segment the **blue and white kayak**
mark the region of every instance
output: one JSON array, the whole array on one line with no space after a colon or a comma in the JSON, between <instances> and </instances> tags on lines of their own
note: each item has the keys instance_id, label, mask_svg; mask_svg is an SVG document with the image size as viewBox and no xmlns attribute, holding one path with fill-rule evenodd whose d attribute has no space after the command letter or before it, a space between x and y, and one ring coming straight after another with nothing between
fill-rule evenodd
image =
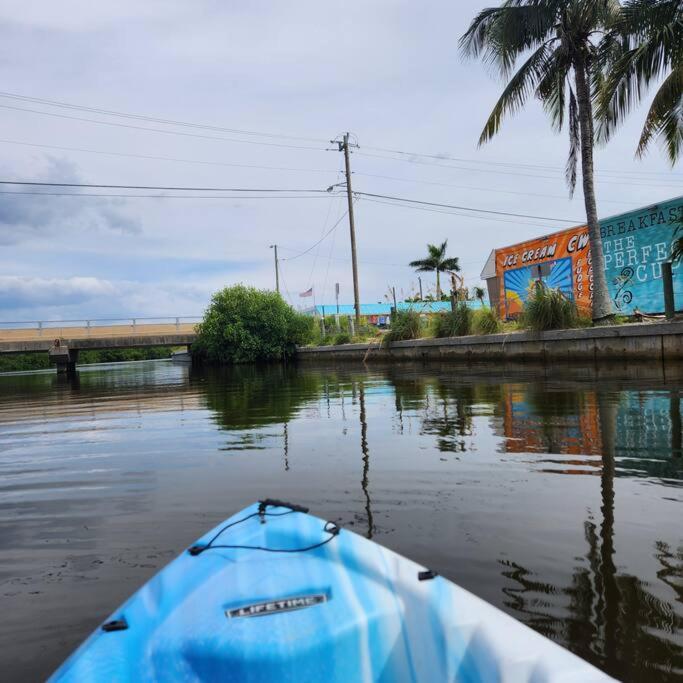
<instances>
[{"instance_id":1,"label":"blue and white kayak","mask_svg":"<svg viewBox=\"0 0 683 683\"><path fill-rule=\"evenodd\" d=\"M191 681L315 682L398 681L505 681L584 683L613 680L589 664L456 585L372 541L310 515L299 506L271 500L252 505L206 534L154 577L117 610L71 656L51 677L52 682Z\"/></svg>"}]
</instances>

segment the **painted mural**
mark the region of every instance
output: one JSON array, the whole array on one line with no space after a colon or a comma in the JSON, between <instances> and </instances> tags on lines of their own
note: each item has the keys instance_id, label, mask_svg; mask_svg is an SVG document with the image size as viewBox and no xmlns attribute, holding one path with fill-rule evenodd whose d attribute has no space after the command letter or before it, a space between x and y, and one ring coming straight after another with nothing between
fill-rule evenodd
<instances>
[{"instance_id":1,"label":"painted mural","mask_svg":"<svg viewBox=\"0 0 683 683\"><path fill-rule=\"evenodd\" d=\"M602 220L600 224L605 262L605 271L614 311L623 314L664 312L661 263L670 258L672 243L676 236L683 236L683 196L663 203ZM577 303L578 308L589 314L592 300L593 274L587 227L580 226L515 245L496 250L496 274L500 291L500 316L507 319L516 317L521 312L534 282L541 280L551 287L560 289ZM677 310L683 309L683 267L680 262L674 265L674 292Z\"/></svg>"},{"instance_id":2,"label":"painted mural","mask_svg":"<svg viewBox=\"0 0 683 683\"><path fill-rule=\"evenodd\" d=\"M672 243L676 230L683 218L683 197L601 221L601 231L606 275L611 297L616 311L629 315L637 310L646 313L656 313L664 311L661 263L670 257ZM674 289L677 308L683 308L683 273L680 262L674 266ZM683 235L682 229L677 235Z\"/></svg>"},{"instance_id":3,"label":"painted mural","mask_svg":"<svg viewBox=\"0 0 683 683\"><path fill-rule=\"evenodd\" d=\"M540 279L550 287L560 289L584 311L590 311L592 292L592 272L587 227L581 226L505 248L496 250L496 271L499 277L500 293L500 315L505 318L515 318L522 310L525 302L534 283Z\"/></svg>"}]
</instances>

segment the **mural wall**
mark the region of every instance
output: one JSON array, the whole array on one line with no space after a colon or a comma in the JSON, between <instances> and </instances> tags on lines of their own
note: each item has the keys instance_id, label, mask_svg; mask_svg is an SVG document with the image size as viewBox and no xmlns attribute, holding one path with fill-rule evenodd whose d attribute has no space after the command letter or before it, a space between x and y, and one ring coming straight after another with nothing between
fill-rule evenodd
<instances>
[{"instance_id":1,"label":"mural wall","mask_svg":"<svg viewBox=\"0 0 683 683\"><path fill-rule=\"evenodd\" d=\"M678 236L683 236L683 197L682 197L600 221L605 263L605 271L614 312L632 314L637 310L644 313L660 313L664 311L661 263L670 257L672 241ZM592 300L593 275L587 227L581 226L496 250L496 280L500 293L499 312L503 319L514 318L520 313L534 283L540 279L550 287L559 289L576 302L580 310L589 314ZM683 309L683 269L680 262L674 266L674 290L677 310Z\"/></svg>"},{"instance_id":2,"label":"mural wall","mask_svg":"<svg viewBox=\"0 0 683 683\"><path fill-rule=\"evenodd\" d=\"M601 221L601 232L605 262L605 270L611 297L616 311L627 314L633 313L636 309L646 313L662 312L664 308L661 263L669 258L678 221L683 220L683 196L673 200ZM674 289L677 308L683 308L683 273L680 262L674 268ZM677 234L683 237L683 227Z\"/></svg>"},{"instance_id":3,"label":"mural wall","mask_svg":"<svg viewBox=\"0 0 683 683\"><path fill-rule=\"evenodd\" d=\"M500 316L506 318L516 317L521 311L533 284L540 279L550 287L560 289L570 298L576 302L578 307L586 312L590 310L592 293L592 272L587 228L581 226L501 249L496 249L496 272L498 276L500 289Z\"/></svg>"}]
</instances>

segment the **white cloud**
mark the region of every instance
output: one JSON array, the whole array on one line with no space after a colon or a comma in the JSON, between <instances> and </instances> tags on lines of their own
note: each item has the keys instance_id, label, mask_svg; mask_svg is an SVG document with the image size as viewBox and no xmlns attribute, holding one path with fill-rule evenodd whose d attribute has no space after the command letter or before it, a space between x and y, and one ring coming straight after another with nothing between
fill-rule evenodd
<instances>
[{"instance_id":1,"label":"white cloud","mask_svg":"<svg viewBox=\"0 0 683 683\"><path fill-rule=\"evenodd\" d=\"M136 234L141 232L140 221L125 211L125 204L121 199L89 198L74 196L56 196L42 193L80 193L79 188L69 188L11 185L2 185L3 193L0 197L0 244L7 245L20 243L33 238L69 239L75 234L86 232L92 234L110 231ZM47 182L78 183L82 181L75 164L65 159L44 156L41 164L31 163L27 170L1 171L5 179Z\"/></svg>"},{"instance_id":2,"label":"white cloud","mask_svg":"<svg viewBox=\"0 0 683 683\"><path fill-rule=\"evenodd\" d=\"M0 276L0 309L18 309L36 306L69 306L104 297L110 297L116 294L116 288L111 282L92 277L48 278L9 276Z\"/></svg>"}]
</instances>

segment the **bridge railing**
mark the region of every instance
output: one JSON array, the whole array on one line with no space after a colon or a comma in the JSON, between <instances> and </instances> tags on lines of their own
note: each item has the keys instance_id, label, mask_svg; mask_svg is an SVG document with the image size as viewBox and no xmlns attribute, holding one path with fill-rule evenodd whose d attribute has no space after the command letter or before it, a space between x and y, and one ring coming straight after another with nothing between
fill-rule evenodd
<instances>
[{"instance_id":1,"label":"bridge railing","mask_svg":"<svg viewBox=\"0 0 683 683\"><path fill-rule=\"evenodd\" d=\"M33 338L47 338L78 334L102 336L135 335L142 335L157 332L186 332L188 327L195 325L202 320L200 316L142 316L129 318L87 318L63 320L0 321L0 338L20 337L29 336Z\"/></svg>"}]
</instances>

